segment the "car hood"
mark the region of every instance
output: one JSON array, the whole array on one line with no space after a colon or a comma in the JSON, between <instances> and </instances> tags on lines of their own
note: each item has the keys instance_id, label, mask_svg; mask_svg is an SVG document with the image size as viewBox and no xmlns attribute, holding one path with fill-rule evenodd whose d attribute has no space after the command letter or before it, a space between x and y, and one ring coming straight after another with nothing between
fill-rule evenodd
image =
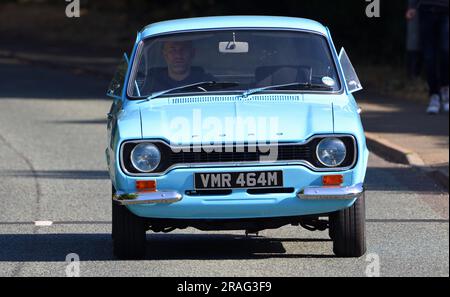
<instances>
[{"instance_id":1,"label":"car hood","mask_svg":"<svg viewBox=\"0 0 450 297\"><path fill-rule=\"evenodd\" d=\"M303 95L269 96L252 96L247 99L236 97L213 97L157 99L140 104L140 109L142 125L142 135L144 139L162 139L174 144L226 143L241 142L293 142L302 141L316 134L333 132L333 110L331 100L305 100Z\"/></svg>"}]
</instances>

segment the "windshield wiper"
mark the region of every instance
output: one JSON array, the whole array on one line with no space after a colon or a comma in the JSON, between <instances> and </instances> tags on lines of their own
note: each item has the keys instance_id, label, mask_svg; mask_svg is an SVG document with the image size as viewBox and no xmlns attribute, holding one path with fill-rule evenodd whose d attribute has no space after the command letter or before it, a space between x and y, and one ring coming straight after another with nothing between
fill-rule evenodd
<instances>
[{"instance_id":1,"label":"windshield wiper","mask_svg":"<svg viewBox=\"0 0 450 297\"><path fill-rule=\"evenodd\" d=\"M238 86L240 84L236 82L225 82L207 81L203 81L205 82L200 82L192 84L181 86L166 90L161 91L154 93L148 97L147 97L146 101L151 100L153 99L175 91L178 91L186 89L191 89L196 88L204 92L208 92L207 88L212 87L226 88Z\"/></svg>"},{"instance_id":2,"label":"windshield wiper","mask_svg":"<svg viewBox=\"0 0 450 297\"><path fill-rule=\"evenodd\" d=\"M268 86L259 88L255 88L245 91L241 96L245 98L253 94L261 92L268 90L273 90L286 89L294 87L299 90L324 89L322 90L333 90L333 87L332 87L325 85L320 84L304 83L288 83L290 84L285 84Z\"/></svg>"}]
</instances>

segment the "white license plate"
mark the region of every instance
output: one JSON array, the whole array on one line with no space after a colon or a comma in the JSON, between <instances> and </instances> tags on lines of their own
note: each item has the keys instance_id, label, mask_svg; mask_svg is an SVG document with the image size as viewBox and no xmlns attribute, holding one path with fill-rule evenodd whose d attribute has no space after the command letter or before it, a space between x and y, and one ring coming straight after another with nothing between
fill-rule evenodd
<instances>
[{"instance_id":1,"label":"white license plate","mask_svg":"<svg viewBox=\"0 0 450 297\"><path fill-rule=\"evenodd\" d=\"M209 173L194 173L194 187L196 190L213 189L223 189L246 188L276 188L283 187L283 175L281 170L279 171L264 171L242 172Z\"/></svg>"}]
</instances>

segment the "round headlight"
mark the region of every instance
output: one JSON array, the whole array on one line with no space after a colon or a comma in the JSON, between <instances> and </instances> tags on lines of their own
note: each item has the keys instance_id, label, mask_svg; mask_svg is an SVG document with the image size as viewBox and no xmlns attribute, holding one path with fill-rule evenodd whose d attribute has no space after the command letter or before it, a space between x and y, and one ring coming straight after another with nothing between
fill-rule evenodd
<instances>
[{"instance_id":1,"label":"round headlight","mask_svg":"<svg viewBox=\"0 0 450 297\"><path fill-rule=\"evenodd\" d=\"M316 151L318 160L324 165L328 167L336 167L342 164L346 157L346 147L344 143L340 139L336 138L325 138L319 142L318 146Z\"/></svg>"},{"instance_id":2,"label":"round headlight","mask_svg":"<svg viewBox=\"0 0 450 297\"><path fill-rule=\"evenodd\" d=\"M142 172L151 172L157 168L161 160L161 154L158 148L154 144L148 143L141 143L134 148L131 153L131 161L133 166L138 170Z\"/></svg>"}]
</instances>

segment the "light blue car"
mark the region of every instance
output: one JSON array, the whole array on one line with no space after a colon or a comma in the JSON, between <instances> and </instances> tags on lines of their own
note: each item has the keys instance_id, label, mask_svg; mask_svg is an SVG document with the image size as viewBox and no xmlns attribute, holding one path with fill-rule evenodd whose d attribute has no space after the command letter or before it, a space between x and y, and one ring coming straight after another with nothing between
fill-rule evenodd
<instances>
[{"instance_id":1,"label":"light blue car","mask_svg":"<svg viewBox=\"0 0 450 297\"><path fill-rule=\"evenodd\" d=\"M245 230L247 234L292 224L311 230L329 230L335 255L345 257L359 257L366 252L365 230L364 182L369 155L357 105L352 94L362 87L344 49L337 53L328 29L315 21L297 18L258 16L230 16L183 19L151 24L138 33L133 51L129 59L126 54L112 81L107 94L114 99L108 117L108 144L106 156L112 187L112 231L114 254L121 259L137 259L146 256L146 231L163 232L192 227L202 230Z\"/></svg>"}]
</instances>

